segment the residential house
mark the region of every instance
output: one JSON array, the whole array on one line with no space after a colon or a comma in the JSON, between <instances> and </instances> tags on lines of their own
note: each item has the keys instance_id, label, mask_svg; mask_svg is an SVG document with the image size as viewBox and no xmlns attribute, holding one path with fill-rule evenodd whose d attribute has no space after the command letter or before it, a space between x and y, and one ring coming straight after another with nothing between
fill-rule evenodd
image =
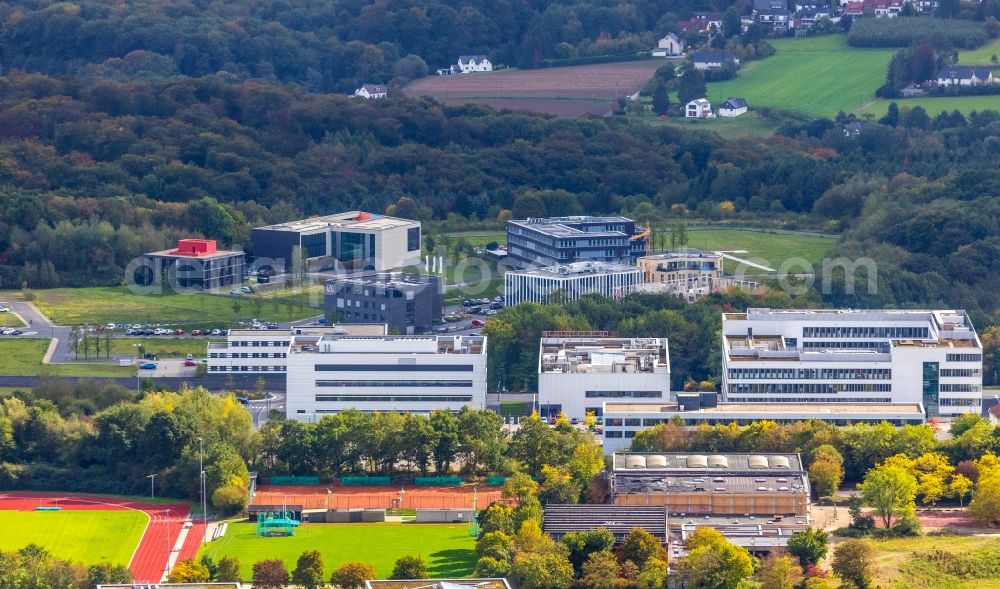
<instances>
[{"instance_id":1,"label":"residential house","mask_svg":"<svg viewBox=\"0 0 1000 589\"><path fill-rule=\"evenodd\" d=\"M685 111L685 118L714 118L714 113L712 112L711 103L705 98L701 98L690 101L686 106Z\"/></svg>"},{"instance_id":2,"label":"residential house","mask_svg":"<svg viewBox=\"0 0 1000 589\"><path fill-rule=\"evenodd\" d=\"M765 9L754 12L755 21L766 27L776 30L785 30L794 26L793 20L791 12L783 8L777 9Z\"/></svg>"},{"instance_id":3,"label":"residential house","mask_svg":"<svg viewBox=\"0 0 1000 589\"><path fill-rule=\"evenodd\" d=\"M384 85L370 84L365 84L360 88L354 91L354 95L366 99L378 99L388 97L388 87Z\"/></svg>"},{"instance_id":4,"label":"residential house","mask_svg":"<svg viewBox=\"0 0 1000 589\"><path fill-rule=\"evenodd\" d=\"M702 70L717 69L721 68L727 63L731 63L735 65L739 65L739 61L734 52L724 51L701 51L692 55L692 59L695 69Z\"/></svg>"},{"instance_id":5,"label":"residential house","mask_svg":"<svg viewBox=\"0 0 1000 589\"><path fill-rule=\"evenodd\" d=\"M832 13L828 6L812 5L800 5L797 9L794 25L795 28L810 28L823 18L832 18Z\"/></svg>"},{"instance_id":6,"label":"residential house","mask_svg":"<svg viewBox=\"0 0 1000 589\"><path fill-rule=\"evenodd\" d=\"M457 65L460 73L483 72L489 72L494 70L492 64L486 55L464 55L459 57Z\"/></svg>"},{"instance_id":7,"label":"residential house","mask_svg":"<svg viewBox=\"0 0 1000 589\"><path fill-rule=\"evenodd\" d=\"M927 14L935 12L941 3L937 0L911 0L910 4L918 14Z\"/></svg>"},{"instance_id":8,"label":"residential house","mask_svg":"<svg viewBox=\"0 0 1000 589\"><path fill-rule=\"evenodd\" d=\"M857 17L862 16L864 12L864 2L861 0L851 0L844 5L843 14L844 16Z\"/></svg>"},{"instance_id":9,"label":"residential house","mask_svg":"<svg viewBox=\"0 0 1000 589\"><path fill-rule=\"evenodd\" d=\"M669 33L658 41L658 45L652 52L652 57L668 57L682 55L684 50L684 43L675 33Z\"/></svg>"},{"instance_id":10,"label":"residential house","mask_svg":"<svg viewBox=\"0 0 1000 589\"><path fill-rule=\"evenodd\" d=\"M874 13L875 17L880 18L893 18L899 16L902 11L904 0L865 0L865 9Z\"/></svg>"},{"instance_id":11,"label":"residential house","mask_svg":"<svg viewBox=\"0 0 1000 589\"><path fill-rule=\"evenodd\" d=\"M748 109L748 104L744 98L730 97L725 102L720 105L718 114L722 117L736 117L746 113Z\"/></svg>"},{"instance_id":12,"label":"residential house","mask_svg":"<svg viewBox=\"0 0 1000 589\"><path fill-rule=\"evenodd\" d=\"M980 68L953 66L941 69L937 76L937 86L975 86L994 83L996 79L989 68Z\"/></svg>"},{"instance_id":13,"label":"residential house","mask_svg":"<svg viewBox=\"0 0 1000 589\"><path fill-rule=\"evenodd\" d=\"M845 137L856 137L860 135L867 125L863 122L852 122L844 124L843 129Z\"/></svg>"},{"instance_id":14,"label":"residential house","mask_svg":"<svg viewBox=\"0 0 1000 589\"><path fill-rule=\"evenodd\" d=\"M680 24L681 32L687 32L691 30L695 30L701 32L711 32L721 30L725 14L721 12L694 12L692 18Z\"/></svg>"}]
</instances>

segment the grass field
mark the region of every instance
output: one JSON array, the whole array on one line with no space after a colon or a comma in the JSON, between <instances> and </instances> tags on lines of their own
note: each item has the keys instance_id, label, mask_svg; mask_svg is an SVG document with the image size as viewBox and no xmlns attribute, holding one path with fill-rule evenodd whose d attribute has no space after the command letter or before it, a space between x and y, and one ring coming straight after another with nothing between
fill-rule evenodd
<instances>
[{"instance_id":1,"label":"grass field","mask_svg":"<svg viewBox=\"0 0 1000 589\"><path fill-rule=\"evenodd\" d=\"M87 363L81 362L69 364L43 364L42 360L49 344L49 340L41 338L12 338L8 339L0 339L0 374L7 375L85 376L96 377L127 377L135 375L135 367L121 367L116 364L102 363Z\"/></svg>"},{"instance_id":2,"label":"grass field","mask_svg":"<svg viewBox=\"0 0 1000 589\"><path fill-rule=\"evenodd\" d=\"M990 95L986 96L931 97L888 100L879 100L867 106L863 111L872 113L878 117L884 116L890 103L895 101L900 108L922 106L932 118L943 111L958 110L966 114L974 110L979 111L988 109L1000 110L1000 95Z\"/></svg>"},{"instance_id":3,"label":"grass field","mask_svg":"<svg viewBox=\"0 0 1000 589\"><path fill-rule=\"evenodd\" d=\"M777 107L814 115L832 117L840 110L851 112L874 98L875 90L884 82L887 65L895 49L863 49L848 47L844 34L818 37L771 40L777 54L760 61L745 63L736 79L708 85L709 100L715 105L730 97L744 97L752 109L759 106Z\"/></svg>"},{"instance_id":4,"label":"grass field","mask_svg":"<svg viewBox=\"0 0 1000 589\"><path fill-rule=\"evenodd\" d=\"M751 260L776 269L786 260L793 258L803 258L812 264L818 261L836 244L837 238L831 237L777 233L735 229L688 229L688 246L707 250L747 250L747 254L732 254L738 257ZM737 263L727 260L723 266L731 268ZM794 270L799 271L797 266Z\"/></svg>"},{"instance_id":5,"label":"grass field","mask_svg":"<svg viewBox=\"0 0 1000 589\"><path fill-rule=\"evenodd\" d=\"M135 344L142 344L145 353L153 353L160 357L183 357L190 353L197 358L204 357L207 351L207 343L225 341L217 338L191 337L184 338L178 337L170 338L112 338L112 354L121 354L136 355L136 349Z\"/></svg>"},{"instance_id":6,"label":"grass field","mask_svg":"<svg viewBox=\"0 0 1000 589\"><path fill-rule=\"evenodd\" d=\"M281 558L291 571L298 557L305 550L319 550L324 558L327 578L335 567L345 562L362 561L374 566L380 579L390 574L396 558L407 555L419 555L425 559L430 577L466 577L472 574L475 565L474 538L470 536L468 525L432 524L305 524L296 531L294 536L262 538L256 536L256 524L243 522L229 525L225 537L202 547L199 555L208 553L214 560L227 555L236 556L241 562L244 580L250 580L253 562L266 558Z\"/></svg>"},{"instance_id":7,"label":"grass field","mask_svg":"<svg viewBox=\"0 0 1000 589\"><path fill-rule=\"evenodd\" d=\"M723 137L760 136L772 136L780 125L777 121L764 118L751 111L741 116L732 118L720 117L713 119L690 119L673 117L664 119L650 115L641 117L648 123L654 125L666 125L685 129L709 131L716 133Z\"/></svg>"},{"instance_id":8,"label":"grass field","mask_svg":"<svg viewBox=\"0 0 1000 589\"><path fill-rule=\"evenodd\" d=\"M89 287L71 289L65 288L34 291L36 305L58 325L100 324L105 323L168 323L192 327L228 325L238 320L245 320L255 317L270 321L284 321L295 320L319 314L320 310L287 305L280 299L276 309L271 300L264 299L257 310L250 297L231 297L197 294L184 294L138 295L123 287ZM239 301L239 314L234 308L235 301ZM10 296L19 297L21 293L11 292Z\"/></svg>"},{"instance_id":9,"label":"grass field","mask_svg":"<svg viewBox=\"0 0 1000 589\"><path fill-rule=\"evenodd\" d=\"M0 327L23 327L25 324L16 313L7 312L5 313L0 313Z\"/></svg>"},{"instance_id":10,"label":"grass field","mask_svg":"<svg viewBox=\"0 0 1000 589\"><path fill-rule=\"evenodd\" d=\"M6 532L0 535L0 550L17 550L30 543L38 544L57 557L92 564L107 562L114 564L127 565L142 535L148 520L144 513L133 511L73 511L39 512L0 511L0 528Z\"/></svg>"},{"instance_id":11,"label":"grass field","mask_svg":"<svg viewBox=\"0 0 1000 589\"><path fill-rule=\"evenodd\" d=\"M1000 560L1000 538L984 536L923 536L877 542L879 548L877 586L896 589L1000 589L1000 569L997 565ZM928 557L928 551L943 550L948 552L936 559ZM962 575L954 574L957 568L966 569Z\"/></svg>"},{"instance_id":12,"label":"grass field","mask_svg":"<svg viewBox=\"0 0 1000 589\"><path fill-rule=\"evenodd\" d=\"M992 56L996 55L1000 56L1000 38L993 40L977 49L960 51L958 61L959 65L992 65Z\"/></svg>"}]
</instances>

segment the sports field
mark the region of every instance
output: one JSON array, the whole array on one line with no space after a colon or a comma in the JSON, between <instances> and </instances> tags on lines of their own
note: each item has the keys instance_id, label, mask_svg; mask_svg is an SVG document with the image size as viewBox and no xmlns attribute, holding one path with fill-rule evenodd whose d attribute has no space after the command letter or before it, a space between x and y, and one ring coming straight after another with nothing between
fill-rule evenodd
<instances>
[{"instance_id":1,"label":"sports field","mask_svg":"<svg viewBox=\"0 0 1000 589\"><path fill-rule=\"evenodd\" d=\"M64 511L46 512L0 511L0 529L5 531L0 537L0 550L17 550L31 543L39 545L58 557L91 564L106 562L127 566L149 519L145 514L135 511Z\"/></svg>"},{"instance_id":2,"label":"sports field","mask_svg":"<svg viewBox=\"0 0 1000 589\"><path fill-rule=\"evenodd\" d=\"M255 523L242 522L229 525L224 537L203 547L199 554L207 554L216 559L227 555L237 557L240 561L244 580L250 581L252 573L252 566L255 561L270 558L281 558L290 570L294 568L298 556L305 550L317 550L321 552L326 568L324 576L328 577L335 567L345 562L361 561L373 565L379 577L384 578L389 575L396 559L406 555L419 555L427 562L429 577L466 577L472 574L476 560L474 541L466 524L421 524L399 523L347 524L302 524L291 537L257 537Z\"/></svg>"},{"instance_id":3,"label":"sports field","mask_svg":"<svg viewBox=\"0 0 1000 589\"><path fill-rule=\"evenodd\" d=\"M813 115L832 117L840 110L851 112L874 98L875 90L884 83L887 65L895 49L865 49L848 47L844 34L808 38L770 40L777 53L763 60L744 63L737 79L708 84L708 97L713 104L722 103L727 97L741 97L747 100L751 109L760 106L778 107Z\"/></svg>"}]
</instances>

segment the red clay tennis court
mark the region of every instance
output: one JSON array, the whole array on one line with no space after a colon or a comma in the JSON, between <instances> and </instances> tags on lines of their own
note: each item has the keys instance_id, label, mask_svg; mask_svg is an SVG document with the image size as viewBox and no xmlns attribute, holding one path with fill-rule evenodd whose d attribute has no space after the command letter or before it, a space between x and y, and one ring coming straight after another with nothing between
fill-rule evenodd
<instances>
[{"instance_id":1,"label":"red clay tennis court","mask_svg":"<svg viewBox=\"0 0 1000 589\"><path fill-rule=\"evenodd\" d=\"M149 522L131 559L129 566L136 583L159 583L162 579L168 560L190 511L189 506L182 504L154 504L120 499L98 495L37 492L0 492L0 510L33 511L40 507L57 507L64 510L134 510L144 512L149 518ZM196 525L190 529L178 559L192 558L196 554L204 526Z\"/></svg>"},{"instance_id":2,"label":"red clay tennis court","mask_svg":"<svg viewBox=\"0 0 1000 589\"><path fill-rule=\"evenodd\" d=\"M484 507L501 499L501 488L481 486L477 488L470 486L440 487L334 486L304 486L292 485L282 486L258 485L252 505L300 505L305 509L348 509L361 508L376 509L399 508L403 509L458 508Z\"/></svg>"}]
</instances>

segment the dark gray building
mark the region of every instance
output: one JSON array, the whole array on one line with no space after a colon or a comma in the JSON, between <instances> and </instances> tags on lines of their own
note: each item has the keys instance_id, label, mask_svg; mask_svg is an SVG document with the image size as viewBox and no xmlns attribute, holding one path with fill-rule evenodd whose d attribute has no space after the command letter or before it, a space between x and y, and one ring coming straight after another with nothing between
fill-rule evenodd
<instances>
[{"instance_id":1,"label":"dark gray building","mask_svg":"<svg viewBox=\"0 0 1000 589\"><path fill-rule=\"evenodd\" d=\"M340 323L386 323L391 332L401 334L414 334L428 331L442 316L441 277L432 275L395 273L376 273L340 277L326 281L324 301L324 310L327 316Z\"/></svg>"},{"instance_id":2,"label":"dark gray building","mask_svg":"<svg viewBox=\"0 0 1000 589\"><path fill-rule=\"evenodd\" d=\"M217 242L213 240L188 238L179 240L176 248L148 253L144 254L144 263L135 277L140 284L149 285L164 280L173 288L206 290L229 286L240 286L244 279L245 255L243 251L217 249Z\"/></svg>"},{"instance_id":3,"label":"dark gray building","mask_svg":"<svg viewBox=\"0 0 1000 589\"><path fill-rule=\"evenodd\" d=\"M583 216L572 217L532 218L521 220L511 220L507 222L507 242L508 256L516 260L519 267L538 265L545 266L578 262L608 262L633 263L637 257L645 254L648 235L644 227L636 227L635 221L621 216L603 217Z\"/></svg>"}]
</instances>

